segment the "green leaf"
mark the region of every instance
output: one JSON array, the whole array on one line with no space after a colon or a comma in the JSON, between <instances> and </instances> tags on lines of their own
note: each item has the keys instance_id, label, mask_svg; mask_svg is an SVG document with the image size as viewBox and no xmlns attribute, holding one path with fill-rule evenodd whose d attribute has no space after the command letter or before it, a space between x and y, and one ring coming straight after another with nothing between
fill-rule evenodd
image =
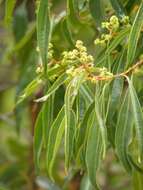
<instances>
[{"instance_id":1,"label":"green leaf","mask_svg":"<svg viewBox=\"0 0 143 190\"><path fill-rule=\"evenodd\" d=\"M104 120L102 118L100 111L99 103L99 99L98 96L95 96L95 111L96 123L97 127L99 127L101 135L103 147L103 158L104 158L106 153L107 139L107 131Z\"/></svg>"},{"instance_id":2,"label":"green leaf","mask_svg":"<svg viewBox=\"0 0 143 190\"><path fill-rule=\"evenodd\" d=\"M42 148L43 142L43 130L42 115L42 108L40 112L41 113L39 113L37 118L36 121L34 135L34 158L36 169L37 173L38 172L40 167L40 163L39 162Z\"/></svg>"},{"instance_id":3,"label":"green leaf","mask_svg":"<svg viewBox=\"0 0 143 190\"><path fill-rule=\"evenodd\" d=\"M125 97L122 104L119 112L118 119L116 127L115 138L115 146L117 153L118 156L123 165L128 172L131 172L131 167L128 156L128 148L129 142L131 138L131 133L133 125L131 109L130 108L130 101L129 97L128 90L127 91Z\"/></svg>"},{"instance_id":4,"label":"green leaf","mask_svg":"<svg viewBox=\"0 0 143 190\"><path fill-rule=\"evenodd\" d=\"M53 119L53 115L54 109L53 111L54 107L54 94L51 96L50 96L48 100L44 103L43 108L42 116L43 128L44 144L45 147L47 147L47 145L49 137L49 132L52 125Z\"/></svg>"},{"instance_id":5,"label":"green leaf","mask_svg":"<svg viewBox=\"0 0 143 190\"><path fill-rule=\"evenodd\" d=\"M63 106L62 108L58 114L52 125L50 130L48 143L46 156L46 160L48 172L51 178L52 177L52 173L53 165L56 157L57 151L58 153L59 146L61 142L63 136L65 125L64 117L65 115L65 111Z\"/></svg>"},{"instance_id":6,"label":"green leaf","mask_svg":"<svg viewBox=\"0 0 143 190\"><path fill-rule=\"evenodd\" d=\"M119 105L119 101L122 93L124 80L122 79L124 78L118 78L114 80L113 83L113 84L110 97L109 108L109 116L108 114L109 118L109 119L111 123L111 120L115 112Z\"/></svg>"},{"instance_id":7,"label":"green leaf","mask_svg":"<svg viewBox=\"0 0 143 190\"><path fill-rule=\"evenodd\" d=\"M142 160L143 156L143 129L143 114L142 110L138 97L134 88L133 85L132 81L131 81L127 78L129 86L129 90L131 101L132 109L134 120L135 127L137 135L137 140L139 148L139 154L138 161L140 162Z\"/></svg>"},{"instance_id":8,"label":"green leaf","mask_svg":"<svg viewBox=\"0 0 143 190\"><path fill-rule=\"evenodd\" d=\"M98 125L97 124L97 120L94 110L91 114L90 118L88 123L90 128L88 136L86 152L86 162L88 175L91 182L94 187L98 189L98 187L96 181L96 177L97 171L100 165L101 161L103 157L103 145L102 140L101 131Z\"/></svg>"},{"instance_id":9,"label":"green leaf","mask_svg":"<svg viewBox=\"0 0 143 190\"><path fill-rule=\"evenodd\" d=\"M105 19L105 12L103 2L103 0L89 0L89 6L90 12L93 17L94 18L96 23L98 26L99 28L101 25L101 24Z\"/></svg>"},{"instance_id":10,"label":"green leaf","mask_svg":"<svg viewBox=\"0 0 143 190\"><path fill-rule=\"evenodd\" d=\"M48 45L50 40L51 30L51 25L49 13L49 1L47 0L40 0L40 3L38 8L37 17L37 39L38 45L40 52L40 53L44 67L45 72L46 74L47 67L47 63L48 49Z\"/></svg>"},{"instance_id":11,"label":"green leaf","mask_svg":"<svg viewBox=\"0 0 143 190\"><path fill-rule=\"evenodd\" d=\"M13 10L14 10L16 4L16 0L6 0L5 5L5 16L4 21L6 25L9 25L12 19Z\"/></svg>"},{"instance_id":12,"label":"green leaf","mask_svg":"<svg viewBox=\"0 0 143 190\"><path fill-rule=\"evenodd\" d=\"M21 102L31 95L32 95L32 94L38 87L39 86L42 84L42 81L39 77L33 80L33 81L28 84L28 85L24 90L24 91L20 97L17 102L17 104L21 103Z\"/></svg>"},{"instance_id":13,"label":"green leaf","mask_svg":"<svg viewBox=\"0 0 143 190\"><path fill-rule=\"evenodd\" d=\"M140 34L143 24L143 2L142 2L138 11L134 20L131 30L129 37L128 51L127 54L127 67L131 65L132 65L134 60L137 47L137 45L139 38Z\"/></svg>"},{"instance_id":14,"label":"green leaf","mask_svg":"<svg viewBox=\"0 0 143 190\"><path fill-rule=\"evenodd\" d=\"M87 105L90 105L94 100L94 95L92 91L89 86L85 83L81 85L80 90L81 94L87 103Z\"/></svg>"},{"instance_id":15,"label":"green leaf","mask_svg":"<svg viewBox=\"0 0 143 190\"><path fill-rule=\"evenodd\" d=\"M72 152L71 148L73 143L74 136L73 138L73 130L76 130L74 129L73 129L75 124L72 124L71 121L74 123L76 119L74 117L76 117L71 115L73 115L71 109L72 111L72 106L74 102L76 96L81 85L84 80L84 73L81 73L80 75L76 77L71 81L67 87L65 94L65 165L67 170L71 161L72 156ZM73 117L73 121L72 121L71 117Z\"/></svg>"},{"instance_id":16,"label":"green leaf","mask_svg":"<svg viewBox=\"0 0 143 190\"><path fill-rule=\"evenodd\" d=\"M110 0L112 6L116 12L119 17L122 17L126 15L125 9L124 8L120 0Z\"/></svg>"},{"instance_id":17,"label":"green leaf","mask_svg":"<svg viewBox=\"0 0 143 190\"><path fill-rule=\"evenodd\" d=\"M57 79L52 86L51 86L46 94L47 95L45 95L42 97L34 101L37 102L41 102L46 101L55 91L56 93L56 91L63 83L64 85L64 81L65 82L67 78L65 73L63 74L59 77Z\"/></svg>"},{"instance_id":18,"label":"green leaf","mask_svg":"<svg viewBox=\"0 0 143 190\"><path fill-rule=\"evenodd\" d=\"M77 142L76 143L78 147L79 150L83 143L84 145L85 142L85 138L87 131L87 126L89 117L91 113L94 108L95 104L94 106L94 103L92 103L87 110L79 127L79 133L77 138Z\"/></svg>"}]
</instances>

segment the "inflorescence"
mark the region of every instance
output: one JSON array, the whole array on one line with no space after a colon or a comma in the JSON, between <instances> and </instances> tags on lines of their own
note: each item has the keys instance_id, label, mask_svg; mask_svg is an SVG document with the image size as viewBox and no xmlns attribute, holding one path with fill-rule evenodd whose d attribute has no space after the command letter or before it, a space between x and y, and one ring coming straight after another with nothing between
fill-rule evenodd
<instances>
[{"instance_id":1,"label":"inflorescence","mask_svg":"<svg viewBox=\"0 0 143 190\"><path fill-rule=\"evenodd\" d=\"M113 15L109 20L110 21L104 22L103 21L101 27L105 30L106 30L104 34L102 34L100 38L98 38L94 41L95 45L104 45L108 43L116 34L119 30L120 29L122 29L124 27L128 27L130 26L129 21L129 17L127 16L125 16L121 19L120 20L117 16Z\"/></svg>"}]
</instances>

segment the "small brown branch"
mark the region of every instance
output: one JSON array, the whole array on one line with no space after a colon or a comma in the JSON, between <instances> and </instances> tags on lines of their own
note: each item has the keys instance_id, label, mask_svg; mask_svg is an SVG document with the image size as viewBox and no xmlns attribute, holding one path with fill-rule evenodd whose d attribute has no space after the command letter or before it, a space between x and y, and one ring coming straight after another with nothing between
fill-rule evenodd
<instances>
[{"instance_id":1,"label":"small brown branch","mask_svg":"<svg viewBox=\"0 0 143 190\"><path fill-rule=\"evenodd\" d=\"M94 81L108 81L113 79L116 78L120 77L124 77L130 74L131 73L137 68L142 65L143 65L143 60L138 61L135 65L134 65L125 71L121 73L113 75L114 76L96 76L92 75L91 77L91 74L88 78L89 80Z\"/></svg>"},{"instance_id":2,"label":"small brown branch","mask_svg":"<svg viewBox=\"0 0 143 190\"><path fill-rule=\"evenodd\" d=\"M126 76L131 73L137 68L142 65L143 65L143 60L138 61L135 65L134 65L124 72L120 73L121 74L114 75L115 77Z\"/></svg>"}]
</instances>

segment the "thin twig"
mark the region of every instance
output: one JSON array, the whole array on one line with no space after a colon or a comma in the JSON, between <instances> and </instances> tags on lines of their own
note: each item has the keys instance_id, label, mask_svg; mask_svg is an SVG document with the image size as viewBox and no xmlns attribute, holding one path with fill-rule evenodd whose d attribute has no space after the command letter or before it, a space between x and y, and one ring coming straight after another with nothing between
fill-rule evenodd
<instances>
[{"instance_id":1,"label":"thin twig","mask_svg":"<svg viewBox=\"0 0 143 190\"><path fill-rule=\"evenodd\" d=\"M95 81L104 81L108 80L106 81L111 80L115 78L122 77L123 77L128 75L133 72L136 68L142 65L143 65L143 60L138 61L135 65L134 65L125 71L121 73L113 75L114 76L91 76L87 78L90 80L92 80L94 77Z\"/></svg>"}]
</instances>

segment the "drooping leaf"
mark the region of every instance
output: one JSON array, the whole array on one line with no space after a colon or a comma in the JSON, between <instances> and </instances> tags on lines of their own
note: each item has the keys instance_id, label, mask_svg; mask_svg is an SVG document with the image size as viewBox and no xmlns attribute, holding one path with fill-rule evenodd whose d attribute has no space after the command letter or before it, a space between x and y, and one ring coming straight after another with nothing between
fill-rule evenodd
<instances>
[{"instance_id":1,"label":"drooping leaf","mask_svg":"<svg viewBox=\"0 0 143 190\"><path fill-rule=\"evenodd\" d=\"M82 146L82 144L86 143L83 141L85 140L85 136L87 132L87 125L89 117L91 113L94 108L94 103L92 103L87 110L79 127L79 134L78 135L76 145L77 143L78 149Z\"/></svg>"},{"instance_id":2,"label":"drooping leaf","mask_svg":"<svg viewBox=\"0 0 143 190\"><path fill-rule=\"evenodd\" d=\"M107 130L105 125L105 121L103 120L100 112L101 110L99 103L99 99L98 96L95 96L95 111L96 123L97 127L99 127L100 132L102 140L103 148L103 158L105 157L107 144Z\"/></svg>"},{"instance_id":3,"label":"drooping leaf","mask_svg":"<svg viewBox=\"0 0 143 190\"><path fill-rule=\"evenodd\" d=\"M65 111L63 106L61 110L58 114L58 115L54 121L54 123L52 125L50 130L48 143L46 157L47 168L49 173L50 177L52 177L52 172L53 166L57 152L63 136L65 124L64 119Z\"/></svg>"},{"instance_id":4,"label":"drooping leaf","mask_svg":"<svg viewBox=\"0 0 143 190\"><path fill-rule=\"evenodd\" d=\"M40 167L40 162L39 164L40 160L40 157L42 149L43 141L43 130L42 115L42 108L40 112L41 113L39 113L37 118L36 121L34 133L34 158L36 169L37 173L38 172Z\"/></svg>"},{"instance_id":5,"label":"drooping leaf","mask_svg":"<svg viewBox=\"0 0 143 190\"><path fill-rule=\"evenodd\" d=\"M143 15L143 1L140 5L140 7L137 13L132 26L131 29L129 37L128 51L127 54L127 67L133 64L133 63L135 56L137 45L140 35L141 30L143 25L143 19L142 21Z\"/></svg>"},{"instance_id":6,"label":"drooping leaf","mask_svg":"<svg viewBox=\"0 0 143 190\"><path fill-rule=\"evenodd\" d=\"M73 118L73 121L72 121L71 116L73 115L71 109L72 111L72 106L74 102L76 96L81 85L84 80L84 73L80 73L82 74L76 77L71 81L67 87L65 94L65 163L66 169L68 169L72 156L71 145L72 147L73 139L74 139L73 134L73 124L71 122L75 123L74 119L75 115Z\"/></svg>"},{"instance_id":7,"label":"drooping leaf","mask_svg":"<svg viewBox=\"0 0 143 190\"><path fill-rule=\"evenodd\" d=\"M49 136L50 129L52 125L53 119L53 115L54 109L53 111L54 107L54 95L55 97L54 93L53 95L49 97L47 101L44 103L43 107L42 118L43 126L44 146L47 147Z\"/></svg>"},{"instance_id":8,"label":"drooping leaf","mask_svg":"<svg viewBox=\"0 0 143 190\"><path fill-rule=\"evenodd\" d=\"M94 95L92 91L88 86L88 85L84 83L83 85L82 83L80 90L81 94L89 106L94 100Z\"/></svg>"},{"instance_id":9,"label":"drooping leaf","mask_svg":"<svg viewBox=\"0 0 143 190\"><path fill-rule=\"evenodd\" d=\"M142 128L143 124L143 114L141 106L136 92L133 85L132 81L129 80L129 78L127 78L129 86L129 90L131 101L132 109L134 120L135 127L137 135L137 140L139 148L139 154L138 159L139 163L141 161L143 157L142 152L143 154L143 126Z\"/></svg>"},{"instance_id":10,"label":"drooping leaf","mask_svg":"<svg viewBox=\"0 0 143 190\"><path fill-rule=\"evenodd\" d=\"M115 140L115 146L117 153L118 156L123 165L128 172L131 172L132 168L129 161L128 154L128 149L129 141L131 138L131 133L133 125L133 122L131 118L132 118L131 113L130 102L128 90L127 90L126 94L120 109L117 123L116 127Z\"/></svg>"},{"instance_id":11,"label":"drooping leaf","mask_svg":"<svg viewBox=\"0 0 143 190\"><path fill-rule=\"evenodd\" d=\"M90 122L88 123L90 126L88 137L87 143L86 154L86 163L88 175L92 185L96 188L94 189L98 189L97 182L96 183L96 178L97 170L99 169L100 165L103 155L103 146L101 132L99 127L97 123L97 119L94 110L91 114L90 118Z\"/></svg>"}]
</instances>

